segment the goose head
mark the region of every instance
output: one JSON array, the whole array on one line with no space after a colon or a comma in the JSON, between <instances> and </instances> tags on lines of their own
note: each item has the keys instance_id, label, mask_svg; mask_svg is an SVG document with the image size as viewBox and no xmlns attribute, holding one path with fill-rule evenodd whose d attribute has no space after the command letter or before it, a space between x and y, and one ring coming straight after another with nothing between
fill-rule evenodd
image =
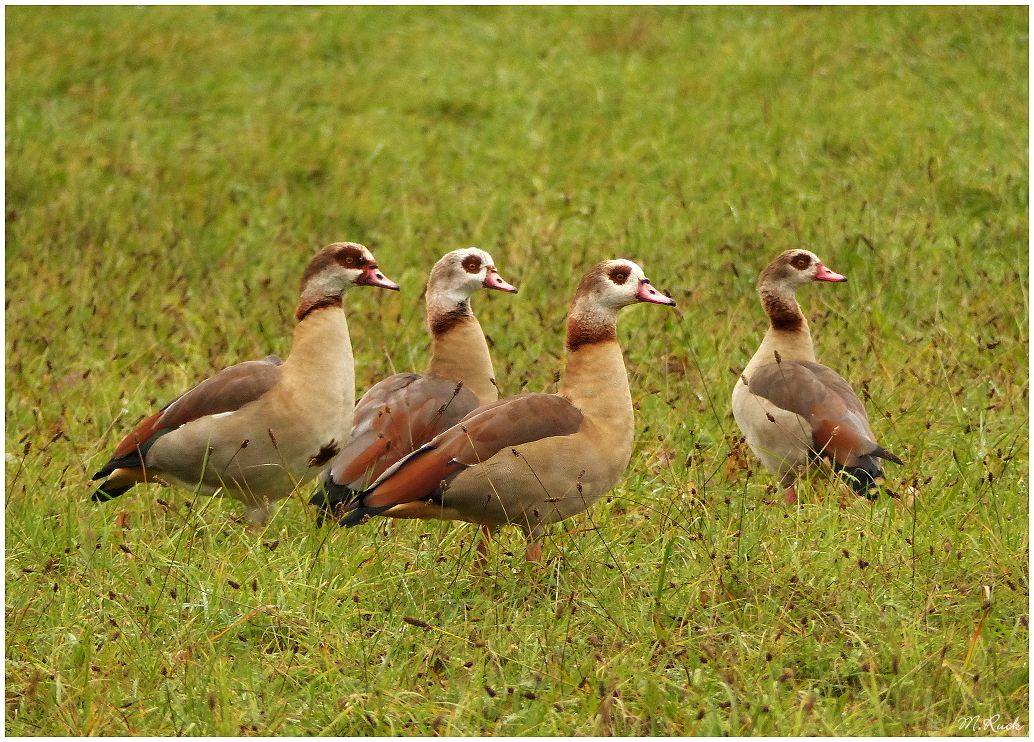
<instances>
[{"instance_id":1,"label":"goose head","mask_svg":"<svg viewBox=\"0 0 1034 742\"><path fill-rule=\"evenodd\" d=\"M302 276L298 309L296 315L298 321L317 307L340 305L344 294L351 286L373 286L399 291L399 285L387 278L380 270L371 252L362 245L350 242L337 242L323 248L311 259Z\"/></svg>"},{"instance_id":2,"label":"goose head","mask_svg":"<svg viewBox=\"0 0 1034 742\"><path fill-rule=\"evenodd\" d=\"M802 249L787 250L778 256L764 269L759 280L759 290L766 288L791 292L804 285L814 281L847 282L846 277L827 268L813 252Z\"/></svg>"},{"instance_id":3,"label":"goose head","mask_svg":"<svg viewBox=\"0 0 1034 742\"><path fill-rule=\"evenodd\" d=\"M429 303L449 308L466 303L475 292L483 288L499 290L515 294L518 289L502 279L490 254L483 250L471 247L452 251L441 258L432 269L428 284L428 295Z\"/></svg>"}]
</instances>

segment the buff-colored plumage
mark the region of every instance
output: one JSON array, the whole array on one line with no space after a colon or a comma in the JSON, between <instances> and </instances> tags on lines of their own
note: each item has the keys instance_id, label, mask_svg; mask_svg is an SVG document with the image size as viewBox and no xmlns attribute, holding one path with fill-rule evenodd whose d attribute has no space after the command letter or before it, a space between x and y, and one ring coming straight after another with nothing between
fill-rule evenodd
<instances>
[{"instance_id":1,"label":"buff-colored plumage","mask_svg":"<svg viewBox=\"0 0 1034 742\"><path fill-rule=\"evenodd\" d=\"M342 522L354 525L370 515L382 514L398 518L429 518L461 520L495 529L507 524L517 525L531 537L538 537L550 525L585 510L614 487L627 467L632 451L634 424L632 401L622 354L615 335L618 309L642 301L674 306L674 301L654 290L638 265L624 259L597 264L581 281L568 318L567 340L568 358L561 386L556 395L518 395L474 411L462 422L398 464L352 505L358 508ZM454 443L472 435L476 438L469 450L482 456L479 464L455 459ZM536 558L540 545L529 547L528 558Z\"/></svg>"},{"instance_id":2,"label":"buff-colored plumage","mask_svg":"<svg viewBox=\"0 0 1034 742\"><path fill-rule=\"evenodd\" d=\"M354 393L354 368L348 327L342 307L342 295L351 285L369 285L397 289L397 285L385 278L367 248L353 243L335 243L317 253L306 268L301 287L291 354L281 365L279 359L238 363L196 386L144 421L118 446L112 459L93 478L106 478L92 497L100 502L119 496L135 484L155 481L173 484L204 495L223 494L242 501L252 525L267 523L273 502L289 495L296 486L312 479L341 447L351 428Z\"/></svg>"},{"instance_id":3,"label":"buff-colored plumage","mask_svg":"<svg viewBox=\"0 0 1034 742\"><path fill-rule=\"evenodd\" d=\"M750 447L786 490L786 501L795 501L794 480L818 459L825 458L837 469L846 472L859 494L871 495L883 475L878 458L902 462L877 444L861 402L845 380L829 368L816 362L809 326L795 299L795 289L814 281L847 281L844 277L827 269L811 251L792 249L778 256L761 274L757 288L771 324L759 348L745 368L731 395L734 417Z\"/></svg>"},{"instance_id":4,"label":"buff-colored plumage","mask_svg":"<svg viewBox=\"0 0 1034 742\"><path fill-rule=\"evenodd\" d=\"M366 488L389 467L457 422L480 405L495 401L498 395L488 343L470 304L471 296L482 287L516 294L517 289L502 279L488 253L475 247L448 252L432 268L426 294L427 323L431 336L431 359L425 374L402 373L394 375L374 385L357 404L351 436L325 473L322 486L311 502L326 512L332 511L338 503L350 501L357 492Z\"/></svg>"}]
</instances>

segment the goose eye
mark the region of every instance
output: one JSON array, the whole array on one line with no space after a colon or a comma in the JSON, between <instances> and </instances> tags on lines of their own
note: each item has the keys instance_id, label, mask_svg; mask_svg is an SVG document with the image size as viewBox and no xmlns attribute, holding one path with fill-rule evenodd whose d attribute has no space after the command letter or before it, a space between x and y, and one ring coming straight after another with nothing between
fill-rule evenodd
<instances>
[{"instance_id":1,"label":"goose eye","mask_svg":"<svg viewBox=\"0 0 1034 742\"><path fill-rule=\"evenodd\" d=\"M352 269L364 267L369 261L361 252L351 247L345 247L338 251L336 255L336 260L341 266Z\"/></svg>"},{"instance_id":2,"label":"goose eye","mask_svg":"<svg viewBox=\"0 0 1034 742\"><path fill-rule=\"evenodd\" d=\"M628 279L631 272L624 268L617 268L610 275L611 280L618 285L623 285Z\"/></svg>"},{"instance_id":3,"label":"goose eye","mask_svg":"<svg viewBox=\"0 0 1034 742\"><path fill-rule=\"evenodd\" d=\"M463 261L462 266L468 273L479 273L481 266L481 262L479 258L475 257L469 257Z\"/></svg>"},{"instance_id":4,"label":"goose eye","mask_svg":"<svg viewBox=\"0 0 1034 742\"><path fill-rule=\"evenodd\" d=\"M810 265L811 261L809 257L805 255L801 255L796 257L791 261L791 265L797 269L802 270L806 269Z\"/></svg>"}]
</instances>

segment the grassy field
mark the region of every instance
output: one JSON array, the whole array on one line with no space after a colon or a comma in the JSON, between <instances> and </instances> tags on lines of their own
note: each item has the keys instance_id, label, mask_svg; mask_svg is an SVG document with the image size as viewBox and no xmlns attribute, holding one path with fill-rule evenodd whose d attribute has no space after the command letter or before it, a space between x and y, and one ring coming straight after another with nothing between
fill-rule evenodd
<instances>
[{"instance_id":1,"label":"grassy field","mask_svg":"<svg viewBox=\"0 0 1034 742\"><path fill-rule=\"evenodd\" d=\"M6 734L13 735L892 735L1028 733L1028 13L1026 8L379 8L9 7L6 11ZM520 294L475 297L504 393L555 389L567 305L580 274L603 258L632 257L679 309L628 308L619 327L639 412L636 448L624 482L587 513L553 528L541 564L525 564L521 533L507 530L493 546L488 570L474 568L474 528L462 523L376 522L351 530L315 527L306 490L284 504L264 534L248 536L236 503L148 485L103 507L89 501L91 475L148 412L221 367L274 352L287 354L299 273L316 248L344 238L368 245L403 292L354 291L347 299L360 391L394 371L422 370L428 356L420 292L431 264L446 251L474 244L488 250ZM798 296L811 322L819 357L858 388L882 444L906 462L888 466L887 494L870 504L828 480L802 485L799 507L779 506L771 476L739 446L728 395L766 327L753 282L770 258L791 247L808 247L850 282L807 286Z\"/></svg>"}]
</instances>

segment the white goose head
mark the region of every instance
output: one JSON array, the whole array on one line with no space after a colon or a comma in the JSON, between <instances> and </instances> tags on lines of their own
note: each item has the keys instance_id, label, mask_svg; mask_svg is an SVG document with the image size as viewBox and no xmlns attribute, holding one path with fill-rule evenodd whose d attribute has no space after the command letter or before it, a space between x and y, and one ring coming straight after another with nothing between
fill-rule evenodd
<instances>
[{"instance_id":1,"label":"white goose head","mask_svg":"<svg viewBox=\"0 0 1034 742\"><path fill-rule=\"evenodd\" d=\"M759 280L759 290L765 287L772 289L792 292L803 285L816 281L829 281L838 282L847 281L846 277L830 270L824 266L816 254L804 249L792 249L784 252L778 256L764 269Z\"/></svg>"},{"instance_id":2,"label":"white goose head","mask_svg":"<svg viewBox=\"0 0 1034 742\"><path fill-rule=\"evenodd\" d=\"M497 270L490 254L483 250L471 247L452 251L441 258L432 269L428 284L428 303L452 309L461 304L465 304L476 291L483 288L493 289L516 293L518 289L502 279Z\"/></svg>"},{"instance_id":3,"label":"white goose head","mask_svg":"<svg viewBox=\"0 0 1034 742\"><path fill-rule=\"evenodd\" d=\"M616 323L618 310L623 307L642 302L674 306L676 302L653 288L641 267L629 260L618 259L601 262L587 272L580 282L568 317L567 336L567 347L570 352L583 346L606 342L617 342Z\"/></svg>"},{"instance_id":4,"label":"white goose head","mask_svg":"<svg viewBox=\"0 0 1034 742\"><path fill-rule=\"evenodd\" d=\"M300 299L296 316L299 321L317 307L340 306L345 292L352 286L374 286L398 291L400 287L381 272L371 252L364 245L348 242L338 242L321 249L309 262L301 278Z\"/></svg>"},{"instance_id":5,"label":"white goose head","mask_svg":"<svg viewBox=\"0 0 1034 742\"><path fill-rule=\"evenodd\" d=\"M615 311L622 307L641 302L655 303L674 306L676 302L652 287L642 268L632 261L625 259L615 259L599 263L584 276L576 293L576 301L583 299L590 304Z\"/></svg>"}]
</instances>

